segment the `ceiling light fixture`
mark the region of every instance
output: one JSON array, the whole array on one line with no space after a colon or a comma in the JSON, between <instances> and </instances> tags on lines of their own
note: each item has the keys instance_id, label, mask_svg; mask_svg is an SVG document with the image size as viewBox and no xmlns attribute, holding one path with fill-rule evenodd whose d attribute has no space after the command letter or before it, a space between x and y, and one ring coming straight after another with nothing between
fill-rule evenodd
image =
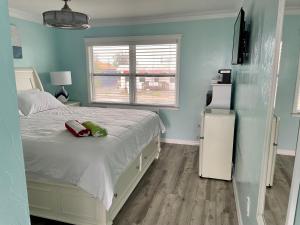
<instances>
[{"instance_id":1,"label":"ceiling light fixture","mask_svg":"<svg viewBox=\"0 0 300 225\"><path fill-rule=\"evenodd\" d=\"M87 15L83 13L77 12L72 11L68 5L67 2L72 0L63 0L65 3L62 9L60 10L55 10L47 11L42 14L43 15L43 19L44 25L52 27L60 28L65 29L86 29L90 27L89 23L90 19L91 18Z\"/></svg>"}]
</instances>

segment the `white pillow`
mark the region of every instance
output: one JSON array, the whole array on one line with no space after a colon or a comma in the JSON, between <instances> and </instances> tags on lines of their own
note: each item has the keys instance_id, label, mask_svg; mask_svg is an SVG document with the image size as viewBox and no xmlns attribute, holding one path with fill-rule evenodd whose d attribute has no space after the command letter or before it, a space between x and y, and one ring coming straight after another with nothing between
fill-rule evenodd
<instances>
[{"instance_id":1,"label":"white pillow","mask_svg":"<svg viewBox=\"0 0 300 225\"><path fill-rule=\"evenodd\" d=\"M33 89L25 90L17 91L18 96L20 94L26 93L27 91L27 93L30 92L38 92L41 90L39 89L35 88ZM20 116L24 116L24 115L20 109L21 108L18 109L19 115Z\"/></svg>"},{"instance_id":2,"label":"white pillow","mask_svg":"<svg viewBox=\"0 0 300 225\"><path fill-rule=\"evenodd\" d=\"M19 116L24 116L24 115L19 108L18 113L19 111Z\"/></svg>"},{"instance_id":3,"label":"white pillow","mask_svg":"<svg viewBox=\"0 0 300 225\"><path fill-rule=\"evenodd\" d=\"M53 96L49 93L47 92L37 91L39 92L31 91L24 91L18 93L18 102L19 108L24 115L27 116L31 114L37 113L39 112L57 108L64 106L64 105Z\"/></svg>"}]
</instances>

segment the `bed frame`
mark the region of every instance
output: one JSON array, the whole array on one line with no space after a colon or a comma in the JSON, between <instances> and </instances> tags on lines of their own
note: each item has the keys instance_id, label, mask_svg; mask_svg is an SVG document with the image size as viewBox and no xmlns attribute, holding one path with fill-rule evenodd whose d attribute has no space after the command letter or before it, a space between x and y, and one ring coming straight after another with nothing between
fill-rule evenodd
<instances>
[{"instance_id":1,"label":"bed frame","mask_svg":"<svg viewBox=\"0 0 300 225\"><path fill-rule=\"evenodd\" d=\"M36 216L55 220L78 225L111 225L114 219L140 180L154 160L159 157L160 149L160 141L159 136L153 139L149 145L147 145L134 161L129 166L119 178L115 187L115 192L113 202L111 208L107 211L101 202L101 201L93 197L85 191L78 187L73 185L61 183L55 181L51 182L27 177L27 186L30 210L30 214ZM15 71L16 85L18 91L23 90L37 89L44 90L38 75L33 68L17 68Z\"/></svg>"}]
</instances>

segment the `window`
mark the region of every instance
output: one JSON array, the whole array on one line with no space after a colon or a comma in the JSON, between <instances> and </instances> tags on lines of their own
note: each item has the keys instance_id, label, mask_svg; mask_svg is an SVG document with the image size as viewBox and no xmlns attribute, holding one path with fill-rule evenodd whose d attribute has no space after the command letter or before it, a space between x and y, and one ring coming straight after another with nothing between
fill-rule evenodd
<instances>
[{"instance_id":1,"label":"window","mask_svg":"<svg viewBox=\"0 0 300 225\"><path fill-rule=\"evenodd\" d=\"M167 35L161 36L139 37L86 39L86 43L88 56L90 92L90 102L97 103L112 103L119 104L142 105L178 106L178 72L179 50L180 35Z\"/></svg>"}]
</instances>

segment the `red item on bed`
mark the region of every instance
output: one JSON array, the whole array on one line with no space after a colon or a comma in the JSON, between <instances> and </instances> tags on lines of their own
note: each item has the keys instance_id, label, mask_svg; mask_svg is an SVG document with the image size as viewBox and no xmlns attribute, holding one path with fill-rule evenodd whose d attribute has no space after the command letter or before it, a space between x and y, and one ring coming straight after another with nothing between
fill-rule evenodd
<instances>
[{"instance_id":1,"label":"red item on bed","mask_svg":"<svg viewBox=\"0 0 300 225\"><path fill-rule=\"evenodd\" d=\"M74 136L79 137L86 137L90 135L90 130L86 128L80 123L76 120L70 120L65 123L65 126L69 132L71 132Z\"/></svg>"}]
</instances>

